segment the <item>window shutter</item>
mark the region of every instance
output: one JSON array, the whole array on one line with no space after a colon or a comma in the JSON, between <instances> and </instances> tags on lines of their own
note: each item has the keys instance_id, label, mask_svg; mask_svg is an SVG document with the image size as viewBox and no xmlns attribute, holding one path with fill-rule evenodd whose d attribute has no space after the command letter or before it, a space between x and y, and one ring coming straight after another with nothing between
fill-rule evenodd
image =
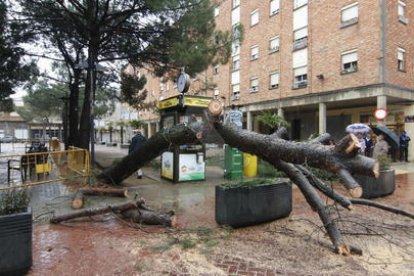
<instances>
[{"instance_id":1,"label":"window shutter","mask_svg":"<svg viewBox=\"0 0 414 276\"><path fill-rule=\"evenodd\" d=\"M235 84L233 85L232 86L232 91L233 93L241 91L240 90L240 84Z\"/></svg>"},{"instance_id":2,"label":"window shutter","mask_svg":"<svg viewBox=\"0 0 414 276\"><path fill-rule=\"evenodd\" d=\"M295 77L298 76L307 74L307 66L303 66L305 67L302 67L294 69L294 75Z\"/></svg>"},{"instance_id":3,"label":"window shutter","mask_svg":"<svg viewBox=\"0 0 414 276\"><path fill-rule=\"evenodd\" d=\"M398 48L398 60L404 61L402 60L404 60L404 56L405 50L401 48Z\"/></svg>"},{"instance_id":4,"label":"window shutter","mask_svg":"<svg viewBox=\"0 0 414 276\"><path fill-rule=\"evenodd\" d=\"M231 82L232 80L231 84L239 84L240 82L240 71L236 71L232 73L232 77Z\"/></svg>"},{"instance_id":5,"label":"window shutter","mask_svg":"<svg viewBox=\"0 0 414 276\"><path fill-rule=\"evenodd\" d=\"M308 6L306 5L294 11L293 17L293 30L297 30L307 26L308 24Z\"/></svg>"},{"instance_id":6,"label":"window shutter","mask_svg":"<svg viewBox=\"0 0 414 276\"><path fill-rule=\"evenodd\" d=\"M306 27L295 31L294 34L294 40L298 40L300 39L308 36L308 28Z\"/></svg>"},{"instance_id":7,"label":"window shutter","mask_svg":"<svg viewBox=\"0 0 414 276\"><path fill-rule=\"evenodd\" d=\"M260 11L256 10L252 12L251 15L251 25L254 25L258 23L259 21L259 12Z\"/></svg>"},{"instance_id":8,"label":"window shutter","mask_svg":"<svg viewBox=\"0 0 414 276\"><path fill-rule=\"evenodd\" d=\"M270 84L271 86L276 85L279 83L279 75L278 73L274 73L270 75Z\"/></svg>"},{"instance_id":9,"label":"window shutter","mask_svg":"<svg viewBox=\"0 0 414 276\"><path fill-rule=\"evenodd\" d=\"M299 67L306 66L307 64L308 53L307 52L307 47L306 49L298 50L300 51L295 51L293 54L293 68L297 68Z\"/></svg>"},{"instance_id":10,"label":"window shutter","mask_svg":"<svg viewBox=\"0 0 414 276\"><path fill-rule=\"evenodd\" d=\"M253 87L257 87L259 83L259 79L257 78L253 79L251 79L250 82L250 86Z\"/></svg>"},{"instance_id":11,"label":"window shutter","mask_svg":"<svg viewBox=\"0 0 414 276\"><path fill-rule=\"evenodd\" d=\"M271 15L275 13L277 12L275 11L278 11L280 7L280 0L272 0L270 3L270 13Z\"/></svg>"},{"instance_id":12,"label":"window shutter","mask_svg":"<svg viewBox=\"0 0 414 276\"><path fill-rule=\"evenodd\" d=\"M342 63L344 64L354 62L358 60L358 55L356 51L352 52L350 52L342 54Z\"/></svg>"},{"instance_id":13,"label":"window shutter","mask_svg":"<svg viewBox=\"0 0 414 276\"><path fill-rule=\"evenodd\" d=\"M240 7L238 7L232 10L232 25L234 25L240 23Z\"/></svg>"},{"instance_id":14,"label":"window shutter","mask_svg":"<svg viewBox=\"0 0 414 276\"><path fill-rule=\"evenodd\" d=\"M352 6L348 6L342 9L341 19L343 23L344 22L358 17L358 5L357 3L355 4L350 5Z\"/></svg>"}]
</instances>

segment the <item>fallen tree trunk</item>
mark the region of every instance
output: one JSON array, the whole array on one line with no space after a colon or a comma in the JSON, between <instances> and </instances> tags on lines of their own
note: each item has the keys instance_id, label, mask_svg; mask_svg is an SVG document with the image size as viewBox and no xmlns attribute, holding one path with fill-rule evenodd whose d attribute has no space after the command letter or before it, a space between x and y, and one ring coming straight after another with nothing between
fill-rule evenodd
<instances>
[{"instance_id":1,"label":"fallen tree trunk","mask_svg":"<svg viewBox=\"0 0 414 276\"><path fill-rule=\"evenodd\" d=\"M124 219L127 219L137 223L141 223L150 225L154 225L173 226L175 222L174 217L174 212L162 213L158 212L147 207L144 200L141 199L135 202L128 202L116 205L108 206L100 208L90 209L80 211L51 218L49 222L55 224L83 217L91 217L96 215L100 215L111 212L117 213L123 216Z\"/></svg>"},{"instance_id":2,"label":"fallen tree trunk","mask_svg":"<svg viewBox=\"0 0 414 276\"><path fill-rule=\"evenodd\" d=\"M193 126L181 125L175 126L169 129L165 129L150 138L141 149L126 157L117 164L104 171L98 178L103 183L118 184L148 161L154 158L172 146L177 146L181 144L198 143L201 139L205 139L212 130L216 131L226 143L243 151L256 155L286 173L293 183L297 184L312 209L317 212L332 242L337 253L346 255L351 254L363 254L360 249L345 242L335 222L332 218L316 189L338 202L345 208L352 209L352 203L369 205L363 200L351 200L333 191L322 181L310 173L305 166L309 166L332 172L338 175L342 183L348 190L352 197L360 197L363 191L351 174L361 174L378 177L379 173L379 166L377 161L357 154L360 145L356 137L351 134L346 136L335 146L321 144L329 141L329 135L324 135L313 140L301 143L283 140L284 131L281 131L271 135L264 135L241 129L231 125L222 125L221 118L223 104L218 104L215 99L211 104L211 109L209 113L209 124ZM409 213L374 204L372 206L410 217ZM139 215L134 221L141 221ZM133 214L128 217L134 218Z\"/></svg>"},{"instance_id":3,"label":"fallen tree trunk","mask_svg":"<svg viewBox=\"0 0 414 276\"><path fill-rule=\"evenodd\" d=\"M123 197L128 197L128 191L127 189L111 188L82 188L78 190L84 195L97 196L104 196Z\"/></svg>"},{"instance_id":4,"label":"fallen tree trunk","mask_svg":"<svg viewBox=\"0 0 414 276\"><path fill-rule=\"evenodd\" d=\"M173 145L188 144L196 143L199 141L197 137L198 132L195 128L191 128L184 125L178 125L171 128L162 130L151 137L142 145L142 147L125 157L118 163L104 170L97 178L99 182L112 185L118 185L125 179L131 175L140 168L147 162L157 157Z\"/></svg>"}]
</instances>

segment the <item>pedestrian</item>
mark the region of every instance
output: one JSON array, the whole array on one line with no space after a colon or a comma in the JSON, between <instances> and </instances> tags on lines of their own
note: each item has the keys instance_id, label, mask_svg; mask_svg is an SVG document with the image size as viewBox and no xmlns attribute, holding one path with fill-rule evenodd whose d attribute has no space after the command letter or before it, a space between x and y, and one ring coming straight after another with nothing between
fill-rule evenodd
<instances>
[{"instance_id":1,"label":"pedestrian","mask_svg":"<svg viewBox=\"0 0 414 276\"><path fill-rule=\"evenodd\" d=\"M385 140L383 135L378 135L377 138L376 143L373 150L373 157L374 159L378 159L381 156L387 156L389 149L389 145Z\"/></svg>"},{"instance_id":2,"label":"pedestrian","mask_svg":"<svg viewBox=\"0 0 414 276\"><path fill-rule=\"evenodd\" d=\"M408 162L408 151L409 143L411 139L410 138L406 133L406 131L402 131L402 132L399 138L400 142L400 161L403 161Z\"/></svg>"},{"instance_id":3,"label":"pedestrian","mask_svg":"<svg viewBox=\"0 0 414 276\"><path fill-rule=\"evenodd\" d=\"M373 146L373 141L370 135L371 134L367 134L364 138L366 148L365 149L365 156L370 157L372 156Z\"/></svg>"},{"instance_id":4,"label":"pedestrian","mask_svg":"<svg viewBox=\"0 0 414 276\"><path fill-rule=\"evenodd\" d=\"M141 131L137 130L135 136L132 138L131 143L128 150L128 154L132 154L131 153L136 151L139 150L146 141L146 138L143 136ZM143 175L142 169L138 169L136 173L137 178L141 179Z\"/></svg>"},{"instance_id":5,"label":"pedestrian","mask_svg":"<svg viewBox=\"0 0 414 276\"><path fill-rule=\"evenodd\" d=\"M242 127L243 113L239 110L238 109L236 105L232 104L231 106L231 110L230 110L225 113L224 122L226 124L231 125L229 124L234 124L237 128L241 129Z\"/></svg>"},{"instance_id":6,"label":"pedestrian","mask_svg":"<svg viewBox=\"0 0 414 276\"><path fill-rule=\"evenodd\" d=\"M360 132L359 132L355 134L358 139L358 140L360 144L360 148L358 152L360 154L365 155L366 144L365 141L364 137L364 133Z\"/></svg>"}]
</instances>

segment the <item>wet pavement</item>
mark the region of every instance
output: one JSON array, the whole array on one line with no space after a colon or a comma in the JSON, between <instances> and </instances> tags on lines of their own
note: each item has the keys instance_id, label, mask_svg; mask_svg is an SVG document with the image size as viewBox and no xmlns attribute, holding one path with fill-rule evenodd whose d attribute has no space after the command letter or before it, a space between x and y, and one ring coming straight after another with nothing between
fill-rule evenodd
<instances>
[{"instance_id":1,"label":"wet pavement","mask_svg":"<svg viewBox=\"0 0 414 276\"><path fill-rule=\"evenodd\" d=\"M124 181L124 186L128 188L130 200L136 196L145 198L149 206L163 210L175 209L177 216L177 228L171 229L155 226L140 226L129 224L112 215L104 215L56 225L50 225L47 220L55 215L71 212L70 203L76 187L53 183L32 187L32 206L34 210L33 263L29 275L198 275L292 275L315 274L307 267L314 265L315 271L328 275L350 274L363 275L368 273L393 275L396 270L402 275L411 271L407 265L394 267L390 264L386 264L388 270L383 270L381 263L373 267L365 264L373 260L338 257L318 242L306 246L306 252L314 252L313 256L303 257L303 264L298 266L293 249L302 250L303 240L291 237L269 236L271 232L289 232L294 230L298 236L309 235L310 229L302 223L310 218L318 224L319 220L311 210L297 188L293 186L293 210L289 218L268 224L231 231L218 227L214 218L214 187L223 181L223 170L219 167L207 167L207 181L174 184L160 178L158 169L149 165L144 168L144 179L138 179L133 176ZM390 196L378 199L378 201L414 211L414 166L409 163L393 163L397 173L396 192ZM127 149L96 145L96 161L103 167L109 166L113 161L126 155ZM85 208L101 206L123 201L125 199L100 197L87 199ZM371 213L382 217L383 221L392 220L403 224L406 220L393 217L367 207L358 207L357 214ZM328 259L330 269L326 269L326 264L320 261L321 256ZM189 249L183 249L188 241L196 244L194 248L187 245ZM404 258L413 263L410 256ZM261 251L252 255L256 248Z\"/></svg>"}]
</instances>

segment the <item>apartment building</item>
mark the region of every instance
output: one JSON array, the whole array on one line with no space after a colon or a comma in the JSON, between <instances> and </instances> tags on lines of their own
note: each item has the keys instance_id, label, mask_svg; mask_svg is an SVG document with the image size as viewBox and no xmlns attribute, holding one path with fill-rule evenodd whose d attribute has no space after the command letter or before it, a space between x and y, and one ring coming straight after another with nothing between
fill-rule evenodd
<instances>
[{"instance_id":1,"label":"apartment building","mask_svg":"<svg viewBox=\"0 0 414 276\"><path fill-rule=\"evenodd\" d=\"M208 90L208 95L218 94L226 99L226 105L237 104L244 113L244 126L248 129L258 131L264 130L256 116L266 110L274 112L285 117L291 124L289 131L292 139L304 139L315 133L329 131L336 139L343 136L345 126L354 122L363 122L375 125L386 125L398 132L404 129L414 138L414 39L412 35L414 28L414 3L407 0L268 0L257 1L236 0L224 0L218 2L215 12L218 29L233 30L234 37L238 37L238 24L243 26L243 41L233 43L231 59L228 64L213 67L198 76L194 82L205 80L216 84L216 88ZM153 88L159 99L178 93L171 83L169 94L161 92L160 87L163 81L158 80ZM385 120L377 121L374 116L374 111L380 107L388 112ZM193 87L192 94L201 93Z\"/></svg>"}]
</instances>

